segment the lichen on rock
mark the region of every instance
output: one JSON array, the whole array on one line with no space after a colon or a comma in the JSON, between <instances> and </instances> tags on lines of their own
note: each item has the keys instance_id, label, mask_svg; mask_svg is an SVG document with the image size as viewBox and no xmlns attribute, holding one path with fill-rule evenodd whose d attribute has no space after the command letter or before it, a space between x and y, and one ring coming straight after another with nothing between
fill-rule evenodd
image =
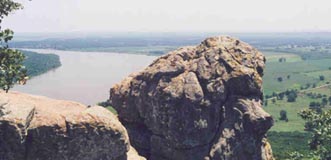
<instances>
[{"instance_id":1,"label":"lichen on rock","mask_svg":"<svg viewBox=\"0 0 331 160\"><path fill-rule=\"evenodd\" d=\"M273 124L271 116L262 109L261 100L263 95L262 90L262 79L265 62L265 57L256 49L237 39L225 36L208 38L196 47L183 47L169 53L157 59L142 71L131 75L111 89L109 102L116 108L120 120L128 130L131 143L137 150L141 154L152 160L181 160L185 159L196 160L227 160L231 159L250 160L273 160L270 146L266 140L265 134Z\"/></svg>"},{"instance_id":2,"label":"lichen on rock","mask_svg":"<svg viewBox=\"0 0 331 160\"><path fill-rule=\"evenodd\" d=\"M126 130L118 120L116 116L106 109L98 106L88 107L76 102L58 100L50 99L45 97L33 96L16 92L5 93L0 90L0 160L128 160L144 160L144 158L140 157L135 150L130 144Z\"/></svg>"}]
</instances>

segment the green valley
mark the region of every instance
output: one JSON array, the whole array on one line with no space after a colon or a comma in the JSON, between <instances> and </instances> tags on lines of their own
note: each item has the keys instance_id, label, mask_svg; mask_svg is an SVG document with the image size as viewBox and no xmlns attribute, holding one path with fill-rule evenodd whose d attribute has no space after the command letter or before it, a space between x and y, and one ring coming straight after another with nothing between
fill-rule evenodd
<instances>
[{"instance_id":1,"label":"green valley","mask_svg":"<svg viewBox=\"0 0 331 160\"><path fill-rule=\"evenodd\" d=\"M311 137L309 133L304 130L305 122L298 114L302 109L309 108L320 107L325 110L330 109L331 86L330 84L331 80L331 59L312 59L304 60L296 54L271 52L263 52L266 56L267 60L266 68L264 78L264 92L265 98L264 102L265 110L273 116L275 121L274 125L267 134L273 148L274 156L278 159L287 159L292 152L297 151L304 155L305 159L309 157L309 148L308 141ZM294 102L288 102L287 96L281 97L278 94L287 90L295 90L297 97ZM285 110L288 120L280 120L281 117L280 112ZM315 106L311 104L318 104Z\"/></svg>"}]
</instances>

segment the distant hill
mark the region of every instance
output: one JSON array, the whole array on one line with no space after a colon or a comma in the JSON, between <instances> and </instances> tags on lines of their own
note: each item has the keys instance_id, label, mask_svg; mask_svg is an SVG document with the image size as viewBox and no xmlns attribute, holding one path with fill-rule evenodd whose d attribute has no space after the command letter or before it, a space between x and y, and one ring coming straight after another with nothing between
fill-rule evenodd
<instances>
[{"instance_id":1,"label":"distant hill","mask_svg":"<svg viewBox=\"0 0 331 160\"><path fill-rule=\"evenodd\" d=\"M48 71L56 68L61 66L61 64L59 56L54 54L40 54L35 52L27 51L22 51L26 57L26 59L23 63L25 67L26 66L28 76L30 76L31 77L40 75Z\"/></svg>"},{"instance_id":2,"label":"distant hill","mask_svg":"<svg viewBox=\"0 0 331 160\"><path fill-rule=\"evenodd\" d=\"M109 34L105 33L101 34L81 34L80 36L76 34L58 34L54 35L50 34L40 35L20 35L15 38L17 39L10 43L10 47L17 48L50 49L78 51L106 52L129 53L137 54L158 55L162 55L166 53L182 46L186 46L197 45L205 37L219 35L228 35L237 37L263 51L284 52L297 54L305 60L310 59L320 59L331 58L331 33L327 32L309 33L301 32L303 33L199 33L163 33L148 33L142 34L137 33L123 34Z\"/></svg>"}]
</instances>

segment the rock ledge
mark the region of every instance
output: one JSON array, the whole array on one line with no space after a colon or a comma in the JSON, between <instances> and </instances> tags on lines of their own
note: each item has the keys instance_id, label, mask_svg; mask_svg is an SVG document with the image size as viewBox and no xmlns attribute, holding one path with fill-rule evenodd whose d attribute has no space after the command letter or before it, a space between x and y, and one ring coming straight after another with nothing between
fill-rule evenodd
<instances>
[{"instance_id":1,"label":"rock ledge","mask_svg":"<svg viewBox=\"0 0 331 160\"><path fill-rule=\"evenodd\" d=\"M117 117L103 107L95 106L89 108L81 104L75 102L55 100L44 97L35 96L14 92L5 93L0 90L0 160L93 160L123 160L128 159L137 160L142 159L130 145L126 130L118 120Z\"/></svg>"}]
</instances>

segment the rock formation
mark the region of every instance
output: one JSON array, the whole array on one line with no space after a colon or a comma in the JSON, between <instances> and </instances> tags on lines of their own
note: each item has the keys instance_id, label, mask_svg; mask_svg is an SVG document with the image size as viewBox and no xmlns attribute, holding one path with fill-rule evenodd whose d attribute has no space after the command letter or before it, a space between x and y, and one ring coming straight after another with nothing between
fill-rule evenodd
<instances>
[{"instance_id":1,"label":"rock formation","mask_svg":"<svg viewBox=\"0 0 331 160\"><path fill-rule=\"evenodd\" d=\"M261 101L262 97L262 79L265 62L265 57L256 49L237 39L226 37L213 37L205 40L199 45L195 47L184 47L164 55L156 60L141 72L128 77L111 89L109 102L117 109L120 120L128 130L131 143L137 150L141 154L152 160L273 160L270 146L266 139L266 133L273 123L272 117L262 109Z\"/></svg>"},{"instance_id":2,"label":"rock formation","mask_svg":"<svg viewBox=\"0 0 331 160\"><path fill-rule=\"evenodd\" d=\"M124 160L128 159L133 160L143 160L131 146L130 146L126 130L114 115L105 108L97 106L91 107L87 107L79 103L66 101L54 100L43 97L32 96L16 92L5 93L0 91L0 160Z\"/></svg>"}]
</instances>

